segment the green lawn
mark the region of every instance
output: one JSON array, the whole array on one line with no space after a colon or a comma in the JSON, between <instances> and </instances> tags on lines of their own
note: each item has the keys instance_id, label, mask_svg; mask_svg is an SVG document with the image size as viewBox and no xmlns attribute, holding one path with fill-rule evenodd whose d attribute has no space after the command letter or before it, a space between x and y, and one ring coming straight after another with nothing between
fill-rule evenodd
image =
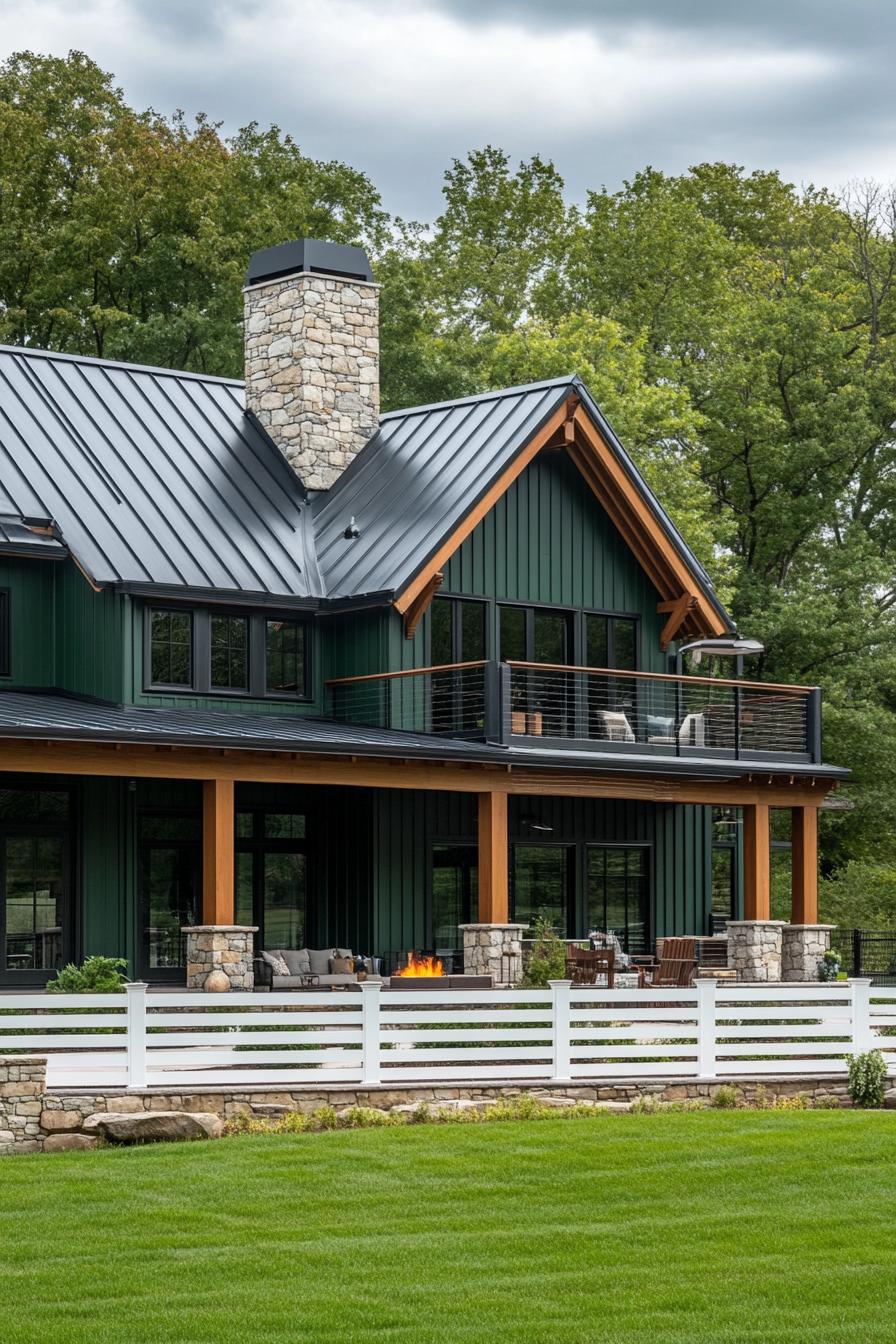
<instances>
[{"instance_id":1,"label":"green lawn","mask_svg":"<svg viewBox=\"0 0 896 1344\"><path fill-rule=\"evenodd\" d=\"M578 1341L880 1341L896 1339L893 1286L896 1263L896 1115L889 1113L717 1113L705 1112L334 1132L0 1160L0 1337L5 1344L187 1343L393 1341L397 1344Z\"/></svg>"}]
</instances>

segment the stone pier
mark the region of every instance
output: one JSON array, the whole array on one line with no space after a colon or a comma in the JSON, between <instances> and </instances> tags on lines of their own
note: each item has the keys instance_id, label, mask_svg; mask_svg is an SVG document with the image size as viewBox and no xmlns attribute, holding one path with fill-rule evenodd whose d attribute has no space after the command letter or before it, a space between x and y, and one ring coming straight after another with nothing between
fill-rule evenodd
<instances>
[{"instance_id":1,"label":"stone pier","mask_svg":"<svg viewBox=\"0 0 896 1344\"><path fill-rule=\"evenodd\" d=\"M776 982L782 979L782 930L786 927L781 921L761 920L729 921L727 925L728 943L728 963L737 973L737 980L742 983L759 982Z\"/></svg>"},{"instance_id":2,"label":"stone pier","mask_svg":"<svg viewBox=\"0 0 896 1344\"><path fill-rule=\"evenodd\" d=\"M528 925L520 924L477 923L458 926L463 935L464 972L470 975L492 975L494 985L514 985L521 979L523 970L521 938Z\"/></svg>"},{"instance_id":3,"label":"stone pier","mask_svg":"<svg viewBox=\"0 0 896 1344\"><path fill-rule=\"evenodd\" d=\"M258 926L206 925L183 928L187 938L187 989L203 989L209 992L225 992L229 990L250 990L254 988L253 951L253 938Z\"/></svg>"},{"instance_id":4,"label":"stone pier","mask_svg":"<svg viewBox=\"0 0 896 1344\"><path fill-rule=\"evenodd\" d=\"M819 981L819 964L830 947L832 930L837 926L814 924L784 924L782 931L782 980L790 982Z\"/></svg>"}]
</instances>

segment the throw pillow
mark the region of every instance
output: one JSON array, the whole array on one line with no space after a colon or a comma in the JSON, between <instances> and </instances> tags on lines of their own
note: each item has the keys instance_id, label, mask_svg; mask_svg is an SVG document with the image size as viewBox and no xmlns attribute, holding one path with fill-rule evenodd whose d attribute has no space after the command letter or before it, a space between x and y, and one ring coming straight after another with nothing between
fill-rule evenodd
<instances>
[{"instance_id":1,"label":"throw pillow","mask_svg":"<svg viewBox=\"0 0 896 1344\"><path fill-rule=\"evenodd\" d=\"M281 976L285 977L290 975L290 969L282 954L278 951L262 951L262 957L272 968L274 976Z\"/></svg>"},{"instance_id":2,"label":"throw pillow","mask_svg":"<svg viewBox=\"0 0 896 1344\"><path fill-rule=\"evenodd\" d=\"M335 947L332 951L331 956L345 958L350 960L353 959L353 951L349 948L345 948Z\"/></svg>"},{"instance_id":3,"label":"throw pillow","mask_svg":"<svg viewBox=\"0 0 896 1344\"><path fill-rule=\"evenodd\" d=\"M310 973L316 975L325 975L329 973L329 964L332 953L332 949L312 949L307 949L310 962Z\"/></svg>"},{"instance_id":4,"label":"throw pillow","mask_svg":"<svg viewBox=\"0 0 896 1344\"><path fill-rule=\"evenodd\" d=\"M329 963L329 973L333 975L348 975L354 972L354 962L348 958L340 956L335 956L330 958Z\"/></svg>"},{"instance_id":5,"label":"throw pillow","mask_svg":"<svg viewBox=\"0 0 896 1344\"><path fill-rule=\"evenodd\" d=\"M307 947L296 950L284 949L281 954L289 969L289 973L293 976L307 975L311 973L311 964Z\"/></svg>"}]
</instances>

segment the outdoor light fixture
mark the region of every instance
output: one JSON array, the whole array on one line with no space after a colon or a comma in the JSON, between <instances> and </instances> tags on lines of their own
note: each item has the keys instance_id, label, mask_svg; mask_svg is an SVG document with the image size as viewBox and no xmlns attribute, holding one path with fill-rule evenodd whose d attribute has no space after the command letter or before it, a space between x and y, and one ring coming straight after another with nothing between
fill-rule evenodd
<instances>
[{"instance_id":1,"label":"outdoor light fixture","mask_svg":"<svg viewBox=\"0 0 896 1344\"><path fill-rule=\"evenodd\" d=\"M725 637L700 639L681 646L678 650L676 657L677 671L681 672L683 656L686 652L691 654L695 666L699 666L703 656L741 658L758 655L764 652L765 647L759 640L735 635Z\"/></svg>"},{"instance_id":2,"label":"outdoor light fixture","mask_svg":"<svg viewBox=\"0 0 896 1344\"><path fill-rule=\"evenodd\" d=\"M547 834L552 834L554 830L553 826L546 823L538 822L533 816L525 816L521 818L521 825L531 832Z\"/></svg>"},{"instance_id":3,"label":"outdoor light fixture","mask_svg":"<svg viewBox=\"0 0 896 1344\"><path fill-rule=\"evenodd\" d=\"M352 516L347 527L346 528L343 535L345 539L356 539L360 537L361 533L356 523L356 518Z\"/></svg>"}]
</instances>

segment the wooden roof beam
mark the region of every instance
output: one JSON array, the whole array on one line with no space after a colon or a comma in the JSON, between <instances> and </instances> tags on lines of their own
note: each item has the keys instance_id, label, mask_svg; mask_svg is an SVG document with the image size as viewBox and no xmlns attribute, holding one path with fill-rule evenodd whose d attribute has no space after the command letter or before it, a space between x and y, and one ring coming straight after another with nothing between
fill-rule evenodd
<instances>
[{"instance_id":1,"label":"wooden roof beam","mask_svg":"<svg viewBox=\"0 0 896 1344\"><path fill-rule=\"evenodd\" d=\"M697 597L689 592L685 592L676 600L657 603L657 613L662 614L667 614L668 618L660 634L660 648L664 652L683 626L689 613L699 606Z\"/></svg>"},{"instance_id":2,"label":"wooden roof beam","mask_svg":"<svg viewBox=\"0 0 896 1344\"><path fill-rule=\"evenodd\" d=\"M428 582L404 613L404 632L406 640L412 639L419 622L429 607L435 594L444 581L444 575L442 571L438 571L430 577Z\"/></svg>"}]
</instances>

